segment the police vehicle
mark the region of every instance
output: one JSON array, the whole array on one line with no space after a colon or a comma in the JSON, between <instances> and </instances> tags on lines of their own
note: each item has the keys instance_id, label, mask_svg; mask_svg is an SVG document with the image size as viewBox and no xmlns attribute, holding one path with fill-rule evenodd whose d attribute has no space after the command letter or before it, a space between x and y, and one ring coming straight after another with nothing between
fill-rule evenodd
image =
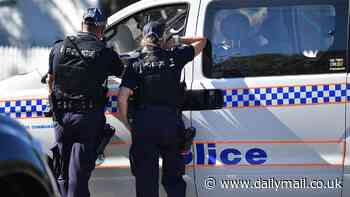
<instances>
[{"instance_id":1,"label":"police vehicle","mask_svg":"<svg viewBox=\"0 0 350 197\"><path fill-rule=\"evenodd\" d=\"M185 67L182 78L186 82L189 96L183 115L186 125L195 127L197 131L192 150L186 157L187 171L185 178L188 184L188 196L247 196L308 196L345 197L350 195L350 143L349 139L350 111L350 88L348 71L349 21L349 1L343 0L244 0L143 0L120 11L109 18L105 41L126 59L131 51L139 48L143 25L151 19L167 23L166 35L195 36L206 36L210 42L203 53ZM36 73L31 73L26 76L21 76L2 82L8 85L0 94L0 112L17 119L48 147L53 141L53 127L51 119L44 116L43 112L47 107L47 88L39 84L40 76ZM115 183L110 187L104 182L91 185L94 194L114 193L118 196L134 194L133 182L130 178L128 155L128 149L130 145L130 135L124 126L114 117L118 115L117 102L117 91L121 79L109 78L110 99L106 112L108 122L117 128L117 134L105 152L105 159L95 172L95 178L92 182L112 176Z\"/></svg>"}]
</instances>

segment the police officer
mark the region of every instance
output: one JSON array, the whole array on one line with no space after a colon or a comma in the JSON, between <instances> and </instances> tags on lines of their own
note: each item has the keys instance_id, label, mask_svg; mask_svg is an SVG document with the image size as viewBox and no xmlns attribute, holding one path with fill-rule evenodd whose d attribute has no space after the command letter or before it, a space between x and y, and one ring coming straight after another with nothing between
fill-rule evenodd
<instances>
[{"instance_id":1,"label":"police officer","mask_svg":"<svg viewBox=\"0 0 350 197\"><path fill-rule=\"evenodd\" d=\"M118 105L120 112L122 122L130 129L130 126L127 119L128 99L131 95L136 94L137 100L136 112L134 121L132 125L132 145L130 151L130 155L133 173L136 178L136 197L158 197L159 164L158 162L160 155L163 159L162 172L162 183L169 197L184 197L186 192L186 184L182 177L185 169L185 165L180 153L180 145L181 139L177 130L178 124L178 114L179 94L181 71L185 65L201 52L206 43L206 38L180 38L172 39L166 45L162 38L164 31L164 25L157 22L150 22L144 26L143 31L142 50L134 61L131 61L124 75L118 97ZM181 42L183 45L174 46ZM175 47L167 48L170 45Z\"/></svg>"},{"instance_id":2,"label":"police officer","mask_svg":"<svg viewBox=\"0 0 350 197\"><path fill-rule=\"evenodd\" d=\"M89 8L84 15L81 27L81 32L78 32L77 36L67 36L63 42L56 43L51 52L48 76L49 91L53 102L53 110L55 117L55 135L56 145L53 149L57 150L56 160L54 168L58 170L57 180L61 193L63 197L85 197L90 196L88 188L88 183L91 173L95 166L97 140L105 122L104 110L105 100L105 92L102 85L108 75L120 76L124 68L119 58L118 54L111 49L106 47L105 43L101 41L106 23L106 18L100 10L96 8Z\"/></svg>"}]
</instances>

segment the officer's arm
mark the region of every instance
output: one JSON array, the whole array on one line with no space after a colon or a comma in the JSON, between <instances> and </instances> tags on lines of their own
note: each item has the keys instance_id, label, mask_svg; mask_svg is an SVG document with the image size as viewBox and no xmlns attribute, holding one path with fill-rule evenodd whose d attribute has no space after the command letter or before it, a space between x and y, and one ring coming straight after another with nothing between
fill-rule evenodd
<instances>
[{"instance_id":1,"label":"officer's arm","mask_svg":"<svg viewBox=\"0 0 350 197\"><path fill-rule=\"evenodd\" d=\"M62 42L64 40L60 40L56 41L54 46L51 50L49 56L49 67L47 77L47 82L49 90L49 92L50 96L53 90L53 86L54 78L53 71L54 67L58 62L59 58L58 57L59 54L56 52L61 48Z\"/></svg>"},{"instance_id":2,"label":"officer's arm","mask_svg":"<svg viewBox=\"0 0 350 197\"><path fill-rule=\"evenodd\" d=\"M54 75L50 74L48 74L48 82L47 80L49 90L49 94L51 94L53 90L53 87Z\"/></svg>"},{"instance_id":3,"label":"officer's arm","mask_svg":"<svg viewBox=\"0 0 350 197\"><path fill-rule=\"evenodd\" d=\"M116 76L116 77L120 77L122 74L124 70L124 65L120 58L118 53L117 53L112 49L108 48L109 52L110 58L106 58L107 62L110 63L110 74ZM111 58L111 62L110 60Z\"/></svg>"},{"instance_id":4,"label":"officer's arm","mask_svg":"<svg viewBox=\"0 0 350 197\"><path fill-rule=\"evenodd\" d=\"M202 37L196 37L192 38L186 37L181 37L180 40L180 42L184 44L191 45L193 46L195 51L194 56L196 56L201 53L205 46L206 46L207 40L206 38Z\"/></svg>"},{"instance_id":5,"label":"officer's arm","mask_svg":"<svg viewBox=\"0 0 350 197\"><path fill-rule=\"evenodd\" d=\"M118 94L118 106L119 112L120 114L119 119L130 131L130 127L129 125L127 116L128 112L128 99L132 94L133 96L133 91L130 89L126 87L121 87Z\"/></svg>"}]
</instances>

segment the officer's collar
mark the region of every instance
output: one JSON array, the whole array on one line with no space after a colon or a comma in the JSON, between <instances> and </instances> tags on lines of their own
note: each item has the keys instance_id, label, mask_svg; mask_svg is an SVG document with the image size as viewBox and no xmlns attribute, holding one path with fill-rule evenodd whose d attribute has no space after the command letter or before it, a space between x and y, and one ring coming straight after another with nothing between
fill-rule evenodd
<instances>
[{"instance_id":1,"label":"officer's collar","mask_svg":"<svg viewBox=\"0 0 350 197\"><path fill-rule=\"evenodd\" d=\"M80 31L76 34L79 36L86 36L91 37L97 40L98 39L95 33L89 32L84 32Z\"/></svg>"}]
</instances>

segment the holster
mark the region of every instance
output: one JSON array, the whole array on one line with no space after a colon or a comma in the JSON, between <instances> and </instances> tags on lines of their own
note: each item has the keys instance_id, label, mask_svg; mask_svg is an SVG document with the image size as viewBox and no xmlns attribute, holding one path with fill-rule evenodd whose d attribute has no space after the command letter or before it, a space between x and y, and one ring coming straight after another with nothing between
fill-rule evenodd
<instances>
[{"instance_id":1,"label":"holster","mask_svg":"<svg viewBox=\"0 0 350 197\"><path fill-rule=\"evenodd\" d=\"M52 115L53 121L56 121L57 119L57 110L56 103L57 105L56 95L55 97L54 93L51 93L48 98L49 103L49 107L47 111L43 113L47 117L51 117Z\"/></svg>"},{"instance_id":2,"label":"holster","mask_svg":"<svg viewBox=\"0 0 350 197\"><path fill-rule=\"evenodd\" d=\"M193 127L188 127L190 128L183 129L182 132L182 140L180 144L180 149L182 152L186 152L190 151L191 147L191 146L196 135L196 129Z\"/></svg>"},{"instance_id":3,"label":"holster","mask_svg":"<svg viewBox=\"0 0 350 197\"><path fill-rule=\"evenodd\" d=\"M103 154L104 151L107 146L114 135L115 133L115 128L109 124L105 124L102 135L101 140L97 147L96 152L98 155Z\"/></svg>"},{"instance_id":4,"label":"holster","mask_svg":"<svg viewBox=\"0 0 350 197\"><path fill-rule=\"evenodd\" d=\"M50 161L49 159L49 167L50 167L52 172L56 179L56 181L58 177L63 174L63 159L61 155L60 154L58 144L56 144L50 149L52 153L52 157Z\"/></svg>"},{"instance_id":5,"label":"holster","mask_svg":"<svg viewBox=\"0 0 350 197\"><path fill-rule=\"evenodd\" d=\"M130 97L129 96L128 103L128 108L127 115L128 121L131 127L133 127L135 119L136 109L138 105L138 101L136 96L134 95Z\"/></svg>"},{"instance_id":6,"label":"holster","mask_svg":"<svg viewBox=\"0 0 350 197\"><path fill-rule=\"evenodd\" d=\"M134 160L134 156L133 158L134 152L132 144L129 151L129 158L130 166L131 174L134 176L136 176L136 164Z\"/></svg>"}]
</instances>

